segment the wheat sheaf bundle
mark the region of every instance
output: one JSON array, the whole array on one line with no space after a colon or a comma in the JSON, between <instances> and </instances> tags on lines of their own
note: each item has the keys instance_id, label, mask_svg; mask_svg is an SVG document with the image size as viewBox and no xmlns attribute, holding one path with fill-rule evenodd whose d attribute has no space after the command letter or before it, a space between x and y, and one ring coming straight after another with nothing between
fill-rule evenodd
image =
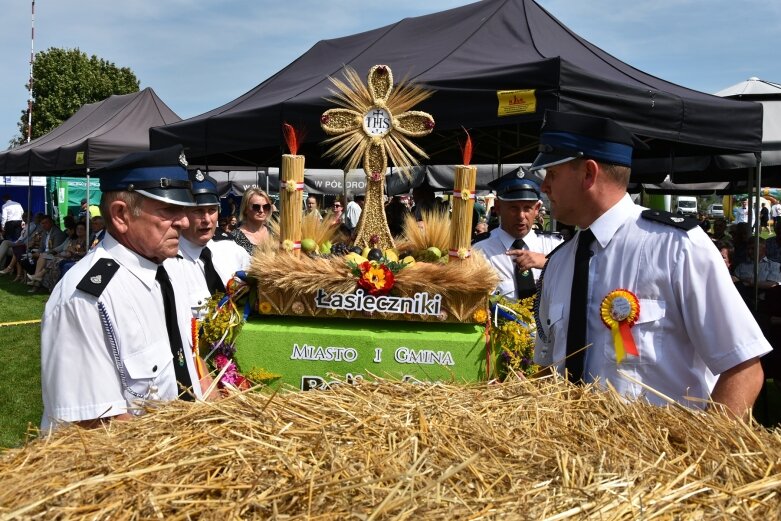
<instances>
[{"instance_id":1,"label":"wheat sheaf bundle","mask_svg":"<svg viewBox=\"0 0 781 521\"><path fill-rule=\"evenodd\" d=\"M270 248L263 249L257 248L253 256L248 274L263 286L283 289L292 299L302 294L313 294L319 289L336 293L348 293L356 287L356 280L343 257L319 257L280 255L277 250ZM487 295L497 286L498 278L488 262L479 252L475 252L472 263L464 264L438 264L419 262L406 267L396 274L394 293L400 296L412 296L420 292L427 292L433 294L441 294L446 298L464 295Z\"/></svg>"},{"instance_id":2,"label":"wheat sheaf bundle","mask_svg":"<svg viewBox=\"0 0 781 521\"><path fill-rule=\"evenodd\" d=\"M132 421L114 422L93 431L69 426L47 438L30 441L25 447L6 451L0 458L0 519L165 519L446 520L463 519L598 520L671 519L779 519L781 508L781 432L735 422L719 414L629 403L611 392L576 386L556 377L542 379L468 385L403 383L378 380L335 387L333 391L267 394L250 391L211 403L170 402Z\"/></svg>"}]
</instances>

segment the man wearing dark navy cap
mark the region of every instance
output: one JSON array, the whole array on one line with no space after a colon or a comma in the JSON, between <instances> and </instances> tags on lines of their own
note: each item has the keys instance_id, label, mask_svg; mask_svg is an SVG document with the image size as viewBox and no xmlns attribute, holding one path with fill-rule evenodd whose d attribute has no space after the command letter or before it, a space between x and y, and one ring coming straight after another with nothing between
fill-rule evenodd
<instances>
[{"instance_id":1,"label":"man wearing dark navy cap","mask_svg":"<svg viewBox=\"0 0 781 521\"><path fill-rule=\"evenodd\" d=\"M188 226L186 210L194 201L181 146L129 154L95 171L101 182L101 212L105 220L106 235L103 240L68 272L54 289L43 314L41 339L43 412L42 428L46 429L60 422L80 422L90 425L104 418L127 418L142 412L145 400L200 399L202 392L190 343L190 316L186 296L174 291L184 285L168 274L161 263L178 253L180 232Z\"/></svg>"},{"instance_id":2,"label":"man wearing dark navy cap","mask_svg":"<svg viewBox=\"0 0 781 521\"><path fill-rule=\"evenodd\" d=\"M557 234L547 234L535 232L533 228L542 204L538 185L526 176L522 169L504 175L488 184L497 194L495 205L500 221L500 226L491 231L489 237L475 243L474 248L484 254L501 279L496 293L510 298L519 299L528 298L536 292L536 281L545 262L545 256L560 244L563 239Z\"/></svg>"},{"instance_id":3,"label":"man wearing dark navy cap","mask_svg":"<svg viewBox=\"0 0 781 521\"><path fill-rule=\"evenodd\" d=\"M550 255L543 273L536 315L537 328L535 361L544 366L553 365L573 381L609 383L623 396L662 405L674 401L690 407L705 408L711 400L727 407L728 412L741 417L750 409L764 381L758 358L772 349L739 296L719 252L695 220L635 205L626 192L634 148L642 145L629 131L610 119L548 111L543 124L538 155L531 168L546 171L541 188L551 201L553 216L559 221L581 228L575 237Z\"/></svg>"},{"instance_id":4,"label":"man wearing dark navy cap","mask_svg":"<svg viewBox=\"0 0 781 521\"><path fill-rule=\"evenodd\" d=\"M250 257L246 250L233 241L214 241L213 238L217 225L220 202L216 181L199 170L189 172L196 205L187 209L189 226L183 230L179 245L179 255L165 261L166 268L170 271L179 270L187 288L188 302L194 318L201 318L209 297L218 292L225 293L227 283L237 271L245 270L249 267Z\"/></svg>"}]
</instances>

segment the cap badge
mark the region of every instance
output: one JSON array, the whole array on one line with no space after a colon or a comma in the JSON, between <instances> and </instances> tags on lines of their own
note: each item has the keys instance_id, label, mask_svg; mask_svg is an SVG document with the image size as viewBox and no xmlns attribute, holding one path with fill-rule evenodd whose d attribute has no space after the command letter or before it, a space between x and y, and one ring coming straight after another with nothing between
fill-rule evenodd
<instances>
[{"instance_id":1,"label":"cap badge","mask_svg":"<svg viewBox=\"0 0 781 521\"><path fill-rule=\"evenodd\" d=\"M184 152L181 152L179 156L179 162L183 167L187 167L188 165Z\"/></svg>"},{"instance_id":2,"label":"cap badge","mask_svg":"<svg viewBox=\"0 0 781 521\"><path fill-rule=\"evenodd\" d=\"M101 284L102 280L102 276L100 274L90 277L90 281L94 284L98 285Z\"/></svg>"},{"instance_id":3,"label":"cap badge","mask_svg":"<svg viewBox=\"0 0 781 521\"><path fill-rule=\"evenodd\" d=\"M685 221L683 220L685 219L681 217L677 217L671 216L670 218L673 222L678 223Z\"/></svg>"},{"instance_id":4,"label":"cap badge","mask_svg":"<svg viewBox=\"0 0 781 521\"><path fill-rule=\"evenodd\" d=\"M203 182L205 178L203 174L199 169L194 176L197 182Z\"/></svg>"}]
</instances>

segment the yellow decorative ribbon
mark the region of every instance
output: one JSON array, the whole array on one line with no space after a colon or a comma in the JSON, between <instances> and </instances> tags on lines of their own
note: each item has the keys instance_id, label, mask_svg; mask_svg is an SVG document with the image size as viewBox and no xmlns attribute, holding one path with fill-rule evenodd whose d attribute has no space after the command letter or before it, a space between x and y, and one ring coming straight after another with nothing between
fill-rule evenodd
<instances>
[{"instance_id":1,"label":"yellow decorative ribbon","mask_svg":"<svg viewBox=\"0 0 781 521\"><path fill-rule=\"evenodd\" d=\"M453 257L457 257L462 260L467 258L471 256L471 250L467 248L460 248L456 250L454 249L449 250L449 256Z\"/></svg>"},{"instance_id":2,"label":"yellow decorative ribbon","mask_svg":"<svg viewBox=\"0 0 781 521\"><path fill-rule=\"evenodd\" d=\"M300 241L294 241L287 239L282 242L282 248L286 251L291 252L294 250L301 249L301 245Z\"/></svg>"},{"instance_id":3,"label":"yellow decorative ribbon","mask_svg":"<svg viewBox=\"0 0 781 521\"><path fill-rule=\"evenodd\" d=\"M454 190L452 195L463 200L476 199L476 191L471 191L467 188L460 190Z\"/></svg>"},{"instance_id":4,"label":"yellow decorative ribbon","mask_svg":"<svg viewBox=\"0 0 781 521\"><path fill-rule=\"evenodd\" d=\"M305 186L303 182L295 182L294 180L282 181L279 187L289 192L299 191L303 191Z\"/></svg>"},{"instance_id":5,"label":"yellow decorative ribbon","mask_svg":"<svg viewBox=\"0 0 781 521\"><path fill-rule=\"evenodd\" d=\"M619 363L624 359L626 354L640 356L630 330L639 316L640 309L638 297L626 289L616 289L609 293L603 300L600 307L600 315L603 322L611 331L614 344L617 362Z\"/></svg>"}]
</instances>

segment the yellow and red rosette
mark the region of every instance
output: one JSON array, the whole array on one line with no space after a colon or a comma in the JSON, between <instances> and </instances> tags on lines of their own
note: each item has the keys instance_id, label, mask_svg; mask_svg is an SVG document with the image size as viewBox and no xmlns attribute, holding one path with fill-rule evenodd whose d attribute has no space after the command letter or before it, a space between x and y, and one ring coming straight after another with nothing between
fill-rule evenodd
<instances>
[{"instance_id":1,"label":"yellow and red rosette","mask_svg":"<svg viewBox=\"0 0 781 521\"><path fill-rule=\"evenodd\" d=\"M638 350L630 330L639 317L640 309L639 301L636 295L625 289L617 289L610 292L603 300L600 307L600 315L603 322L611 331L616 355L616 360L619 364L627 354L639 356Z\"/></svg>"}]
</instances>

